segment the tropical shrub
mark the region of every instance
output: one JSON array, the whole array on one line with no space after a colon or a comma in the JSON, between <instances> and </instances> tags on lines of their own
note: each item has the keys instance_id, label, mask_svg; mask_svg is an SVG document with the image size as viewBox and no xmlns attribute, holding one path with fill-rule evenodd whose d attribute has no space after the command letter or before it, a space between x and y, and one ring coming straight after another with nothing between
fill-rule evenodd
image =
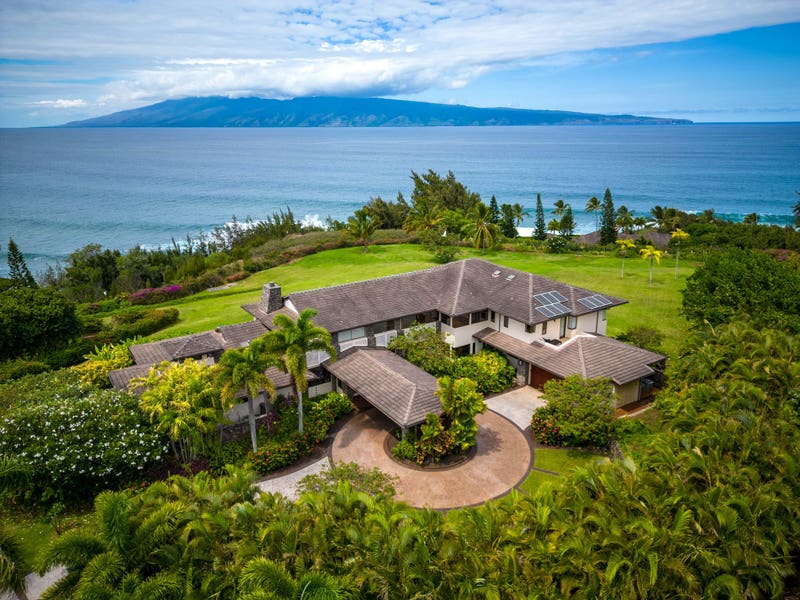
<instances>
[{"instance_id":1,"label":"tropical shrub","mask_svg":"<svg viewBox=\"0 0 800 600\"><path fill-rule=\"evenodd\" d=\"M32 406L57 400L77 400L88 394L93 389L90 384L82 382L78 373L71 369L61 369L59 370L26 375L15 381L0 385L0 414L18 406Z\"/></svg>"},{"instance_id":2,"label":"tropical shrub","mask_svg":"<svg viewBox=\"0 0 800 600\"><path fill-rule=\"evenodd\" d=\"M353 490L366 493L373 497L379 497L383 499L394 497L396 493L394 485L398 479L397 476L389 475L376 468L367 469L354 462L338 463L325 469L321 472L308 475L298 482L298 491L303 492L326 492L333 493L339 484L344 481L348 482Z\"/></svg>"},{"instance_id":3,"label":"tropical shrub","mask_svg":"<svg viewBox=\"0 0 800 600\"><path fill-rule=\"evenodd\" d=\"M438 387L437 394L442 404L443 413L449 423L448 431L453 439L453 449L457 452L464 452L475 445L478 426L475 418L477 414L485 412L487 408L483 395L478 391L476 382L469 378L452 379L448 377L443 377L438 380Z\"/></svg>"},{"instance_id":4,"label":"tropical shrub","mask_svg":"<svg viewBox=\"0 0 800 600\"><path fill-rule=\"evenodd\" d=\"M415 440L412 432L407 433L405 438L399 440L392 450L393 455L400 460L409 461L416 461L417 450Z\"/></svg>"},{"instance_id":5,"label":"tropical shrub","mask_svg":"<svg viewBox=\"0 0 800 600\"><path fill-rule=\"evenodd\" d=\"M204 363L189 359L181 363L164 362L152 368L148 376L134 379L130 385L144 389L140 399L140 408L154 423L157 431L166 435L169 439L176 459L182 464L188 463L202 454L211 436L216 430L216 426L224 421L223 412L230 407L231 403L223 403L217 381L213 369Z\"/></svg>"},{"instance_id":6,"label":"tropical shrub","mask_svg":"<svg viewBox=\"0 0 800 600\"><path fill-rule=\"evenodd\" d=\"M389 342L389 349L397 353L416 366L433 375L437 376L449 374L452 362L451 355L451 348L446 344L437 331L433 328L422 325L417 325L410 328L406 334L395 338Z\"/></svg>"},{"instance_id":7,"label":"tropical shrub","mask_svg":"<svg viewBox=\"0 0 800 600\"><path fill-rule=\"evenodd\" d=\"M110 390L94 391L80 398L63 398L49 390L42 390L37 403L18 404L0 419L0 454L17 457L20 462L30 467L30 483L25 494L28 499L47 503L56 501L72 503L87 500L100 491L117 487L140 476L147 467L161 460L166 449L162 437L155 432L138 408L138 399L130 394Z\"/></svg>"},{"instance_id":8,"label":"tropical shrub","mask_svg":"<svg viewBox=\"0 0 800 600\"><path fill-rule=\"evenodd\" d=\"M32 360L17 358L0 364L0 384L18 379L27 375L38 374L50 370L50 366L46 363L36 360Z\"/></svg>"},{"instance_id":9,"label":"tropical shrub","mask_svg":"<svg viewBox=\"0 0 800 600\"><path fill-rule=\"evenodd\" d=\"M82 331L82 324L76 313L75 304L53 289L23 287L8 290L0 294L0 360L15 358L64 347L80 335Z\"/></svg>"},{"instance_id":10,"label":"tropical shrub","mask_svg":"<svg viewBox=\"0 0 800 600\"><path fill-rule=\"evenodd\" d=\"M434 413L429 413L426 417L426 421L420 427L420 433L419 438L416 444L416 455L415 459L419 465L428 462L437 462L444 456L450 452L454 446L455 441L452 434L446 430L439 417Z\"/></svg>"},{"instance_id":11,"label":"tropical shrub","mask_svg":"<svg viewBox=\"0 0 800 600\"><path fill-rule=\"evenodd\" d=\"M189 294L189 291L179 285L167 285L157 288L143 288L129 295L129 302L134 305L138 305L155 304L183 297Z\"/></svg>"},{"instance_id":12,"label":"tropical shrub","mask_svg":"<svg viewBox=\"0 0 800 600\"><path fill-rule=\"evenodd\" d=\"M92 353L85 355L86 361L73 367L83 382L101 388L108 388L111 384L109 378L110 371L132 365L134 361L129 351L129 346L143 342L141 336L123 341L118 344L105 344L101 347L96 347Z\"/></svg>"},{"instance_id":13,"label":"tropical shrub","mask_svg":"<svg viewBox=\"0 0 800 600\"><path fill-rule=\"evenodd\" d=\"M331 392L321 397L314 399L309 411L321 410L324 408L329 408L336 419L351 413L354 409L352 402L348 396L339 392Z\"/></svg>"},{"instance_id":14,"label":"tropical shrub","mask_svg":"<svg viewBox=\"0 0 800 600\"><path fill-rule=\"evenodd\" d=\"M515 375L515 370L504 357L495 352L484 350L476 354L460 357L454 360L451 372L452 377L462 378L466 377L471 379L477 383L478 391L484 394L501 392L512 385Z\"/></svg>"},{"instance_id":15,"label":"tropical shrub","mask_svg":"<svg viewBox=\"0 0 800 600\"><path fill-rule=\"evenodd\" d=\"M545 406L534 411L531 423L534 437L538 442L548 445L573 447L586 446L605 447L614 433L615 419L613 412L614 396L613 388L607 379L585 379L575 374L563 380L552 379L545 383L543 397L548 402Z\"/></svg>"},{"instance_id":16,"label":"tropical shrub","mask_svg":"<svg viewBox=\"0 0 800 600\"><path fill-rule=\"evenodd\" d=\"M645 326L635 326L631 328L615 337L619 340L653 352L662 352L662 346L664 339L664 334L656 329Z\"/></svg>"},{"instance_id":17,"label":"tropical shrub","mask_svg":"<svg viewBox=\"0 0 800 600\"><path fill-rule=\"evenodd\" d=\"M115 343L119 341L140 336L148 336L178 321L179 315L178 308L163 308L161 309L143 309L116 314L112 318L112 328L101 332L97 335L96 340L103 343Z\"/></svg>"}]
</instances>

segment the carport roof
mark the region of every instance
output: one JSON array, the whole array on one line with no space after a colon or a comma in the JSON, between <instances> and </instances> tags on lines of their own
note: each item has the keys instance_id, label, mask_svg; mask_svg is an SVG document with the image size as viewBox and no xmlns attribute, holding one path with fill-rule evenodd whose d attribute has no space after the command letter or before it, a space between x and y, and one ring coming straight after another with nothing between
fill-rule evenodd
<instances>
[{"instance_id":1,"label":"carport roof","mask_svg":"<svg viewBox=\"0 0 800 600\"><path fill-rule=\"evenodd\" d=\"M356 347L343 352L335 362L326 362L325 366L332 375L340 380L374 406L400 427L410 427L424 422L428 413L442 413L441 403L436 395L437 385L436 378L392 352L384 349L376 348Z\"/></svg>"}]
</instances>

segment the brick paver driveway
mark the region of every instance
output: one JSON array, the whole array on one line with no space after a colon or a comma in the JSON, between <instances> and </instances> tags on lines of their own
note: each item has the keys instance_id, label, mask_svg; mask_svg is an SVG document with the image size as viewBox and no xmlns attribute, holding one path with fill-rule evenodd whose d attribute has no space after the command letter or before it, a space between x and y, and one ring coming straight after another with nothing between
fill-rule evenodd
<instances>
[{"instance_id":1,"label":"brick paver driveway","mask_svg":"<svg viewBox=\"0 0 800 600\"><path fill-rule=\"evenodd\" d=\"M374 408L353 417L341 430L334 440L331 449L332 462L355 462L368 468L376 467L385 472L398 476L399 481L396 485L397 499L416 507L426 506L436 509L446 509L480 504L490 499L501 496L522 482L529 472L533 462L532 446L519 427L501 415L490 410L476 418L479 426L475 455L466 462L448 469L422 470L407 466L396 461L386 452L385 443L394 425Z\"/></svg>"}]
</instances>

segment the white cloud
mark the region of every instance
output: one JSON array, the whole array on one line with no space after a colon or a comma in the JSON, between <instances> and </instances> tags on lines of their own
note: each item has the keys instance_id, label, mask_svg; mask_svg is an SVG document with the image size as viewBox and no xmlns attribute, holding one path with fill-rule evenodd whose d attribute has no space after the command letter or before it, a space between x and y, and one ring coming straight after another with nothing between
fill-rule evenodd
<instances>
[{"instance_id":1,"label":"white cloud","mask_svg":"<svg viewBox=\"0 0 800 600\"><path fill-rule=\"evenodd\" d=\"M46 100L34 102L33 105L40 106L51 107L60 109L67 108L78 108L86 106L86 101L82 99L59 99L55 100Z\"/></svg>"},{"instance_id":2,"label":"white cloud","mask_svg":"<svg viewBox=\"0 0 800 600\"><path fill-rule=\"evenodd\" d=\"M497 0L451 0L435 3L418 0L277 0L235 0L222 4L214 0L145 0L110 4L105 0L75 0L65 5L62 0L5 0L0 13L0 56L26 64L25 71L58 72L59 77L45 82L52 87L63 86L52 94L69 94L71 80L99 77L110 80L78 93L92 100L37 100L39 106L57 108L89 107L106 112L164 99L192 95L255 95L285 97L319 94L386 95L412 94L429 89L457 89L492 70L506 70L526 65L567 63L584 59L594 50L666 42L800 20L797 0L672 0L644 5L640 0ZM0 64L0 74L13 81L14 66ZM43 66L29 65L42 60Z\"/></svg>"}]
</instances>

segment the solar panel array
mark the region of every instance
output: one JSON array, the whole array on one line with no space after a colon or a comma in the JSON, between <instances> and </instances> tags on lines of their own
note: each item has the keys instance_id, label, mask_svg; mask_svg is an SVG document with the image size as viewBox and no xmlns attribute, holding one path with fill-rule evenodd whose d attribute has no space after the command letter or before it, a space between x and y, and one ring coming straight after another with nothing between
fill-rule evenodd
<instances>
[{"instance_id":1,"label":"solar panel array","mask_svg":"<svg viewBox=\"0 0 800 600\"><path fill-rule=\"evenodd\" d=\"M533 298L543 305L554 304L564 302L568 299L557 291L549 291L551 292L542 293L534 295Z\"/></svg>"},{"instance_id":2,"label":"solar panel array","mask_svg":"<svg viewBox=\"0 0 800 600\"><path fill-rule=\"evenodd\" d=\"M538 312L546 317L551 318L566 314L570 312L568 308L561 303L568 299L555 290L548 292L534 295L533 298L543 305L535 308Z\"/></svg>"},{"instance_id":3,"label":"solar panel array","mask_svg":"<svg viewBox=\"0 0 800 600\"><path fill-rule=\"evenodd\" d=\"M595 309L610 305L611 301L599 294L595 294L595 295L584 298L577 300L586 307L590 309Z\"/></svg>"}]
</instances>

